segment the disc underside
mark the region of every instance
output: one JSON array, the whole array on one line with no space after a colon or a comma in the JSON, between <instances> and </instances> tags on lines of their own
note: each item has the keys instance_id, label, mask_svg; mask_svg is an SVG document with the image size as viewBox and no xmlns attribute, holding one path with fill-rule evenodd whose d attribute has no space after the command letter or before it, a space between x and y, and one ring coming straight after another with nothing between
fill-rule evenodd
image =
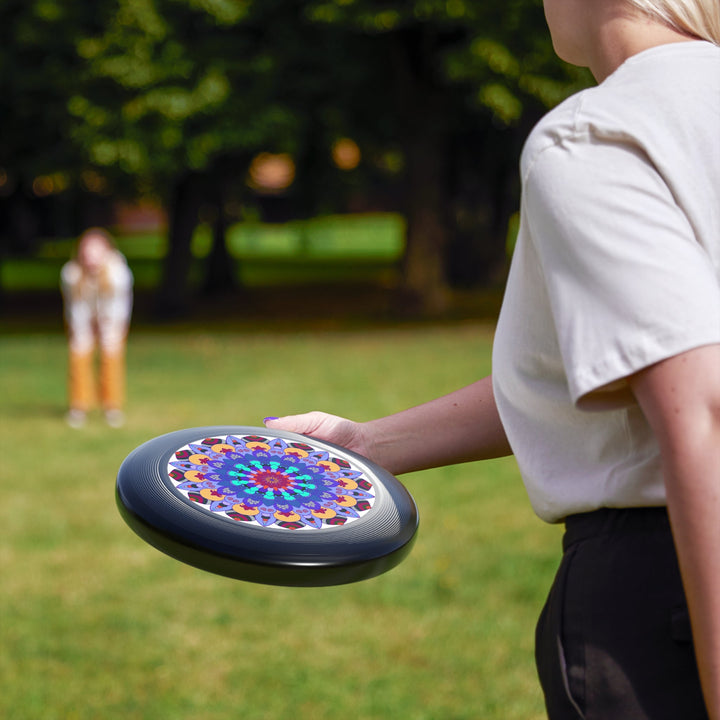
<instances>
[{"instance_id":1,"label":"disc underside","mask_svg":"<svg viewBox=\"0 0 720 720\"><path fill-rule=\"evenodd\" d=\"M169 556L203 570L246 581L285 586L324 586L348 583L374 577L396 566L410 551L418 525L417 506L409 493L397 479L369 460L336 445L297 434L248 426L212 426L179 430L153 439L136 448L123 462L117 475L116 500L122 517L140 537Z\"/></svg>"}]
</instances>

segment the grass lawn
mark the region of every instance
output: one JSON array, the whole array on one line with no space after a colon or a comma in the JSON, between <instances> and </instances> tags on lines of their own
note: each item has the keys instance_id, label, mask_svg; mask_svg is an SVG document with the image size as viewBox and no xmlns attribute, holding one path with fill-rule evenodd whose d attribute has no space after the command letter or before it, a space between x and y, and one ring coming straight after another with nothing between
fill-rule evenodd
<instances>
[{"instance_id":1,"label":"grass lawn","mask_svg":"<svg viewBox=\"0 0 720 720\"><path fill-rule=\"evenodd\" d=\"M363 419L397 410L476 379L489 370L491 330L477 323L454 326L316 333L222 332L133 331L129 344L128 421L124 428L110 431L96 417L80 432L64 425L65 343L61 334L17 334L0 337L0 435L2 443L0 526L0 717L16 720L277 720L288 717L311 720L539 720L544 716L532 658L532 630L559 556L559 531L534 518L512 459L447 468L403 477L420 507L421 529L411 556L390 573L359 584L325 589L290 589L247 584L207 574L167 558L138 539L122 522L114 503L114 474L128 452L152 436L184 427L219 424L260 424L263 417L319 408Z\"/></svg>"}]
</instances>

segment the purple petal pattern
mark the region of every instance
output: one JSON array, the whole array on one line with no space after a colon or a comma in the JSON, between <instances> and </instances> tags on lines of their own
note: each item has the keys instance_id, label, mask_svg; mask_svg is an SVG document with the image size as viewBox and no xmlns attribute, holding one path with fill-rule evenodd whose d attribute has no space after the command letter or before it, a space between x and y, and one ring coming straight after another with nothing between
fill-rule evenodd
<instances>
[{"instance_id":1,"label":"purple petal pattern","mask_svg":"<svg viewBox=\"0 0 720 720\"><path fill-rule=\"evenodd\" d=\"M335 527L356 521L373 508L376 492L372 483L351 460L303 442L291 442L279 437L254 435L228 436L201 439L183 446L174 452L168 464L168 475L176 492L204 511L237 521L280 530L309 531Z\"/></svg>"}]
</instances>

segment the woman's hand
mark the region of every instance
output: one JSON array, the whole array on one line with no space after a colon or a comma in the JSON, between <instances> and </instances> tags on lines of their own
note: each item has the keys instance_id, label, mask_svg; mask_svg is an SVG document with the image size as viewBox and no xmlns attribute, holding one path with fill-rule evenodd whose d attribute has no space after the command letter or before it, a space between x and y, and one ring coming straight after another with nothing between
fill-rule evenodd
<instances>
[{"instance_id":1,"label":"woman's hand","mask_svg":"<svg viewBox=\"0 0 720 720\"><path fill-rule=\"evenodd\" d=\"M283 430L298 433L336 444L362 455L371 459L371 450L364 433L362 424L337 416L317 411L307 413L276 418L266 418L265 423L266 427L276 430Z\"/></svg>"}]
</instances>

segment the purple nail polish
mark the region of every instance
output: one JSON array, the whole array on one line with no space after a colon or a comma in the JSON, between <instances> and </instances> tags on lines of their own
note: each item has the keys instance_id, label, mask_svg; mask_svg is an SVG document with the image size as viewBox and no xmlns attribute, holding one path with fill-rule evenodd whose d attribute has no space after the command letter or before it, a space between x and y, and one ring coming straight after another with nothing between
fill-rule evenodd
<instances>
[{"instance_id":1,"label":"purple nail polish","mask_svg":"<svg viewBox=\"0 0 720 720\"><path fill-rule=\"evenodd\" d=\"M278 417L272 416L268 416L263 419L263 423L265 423L268 421L280 419Z\"/></svg>"}]
</instances>

